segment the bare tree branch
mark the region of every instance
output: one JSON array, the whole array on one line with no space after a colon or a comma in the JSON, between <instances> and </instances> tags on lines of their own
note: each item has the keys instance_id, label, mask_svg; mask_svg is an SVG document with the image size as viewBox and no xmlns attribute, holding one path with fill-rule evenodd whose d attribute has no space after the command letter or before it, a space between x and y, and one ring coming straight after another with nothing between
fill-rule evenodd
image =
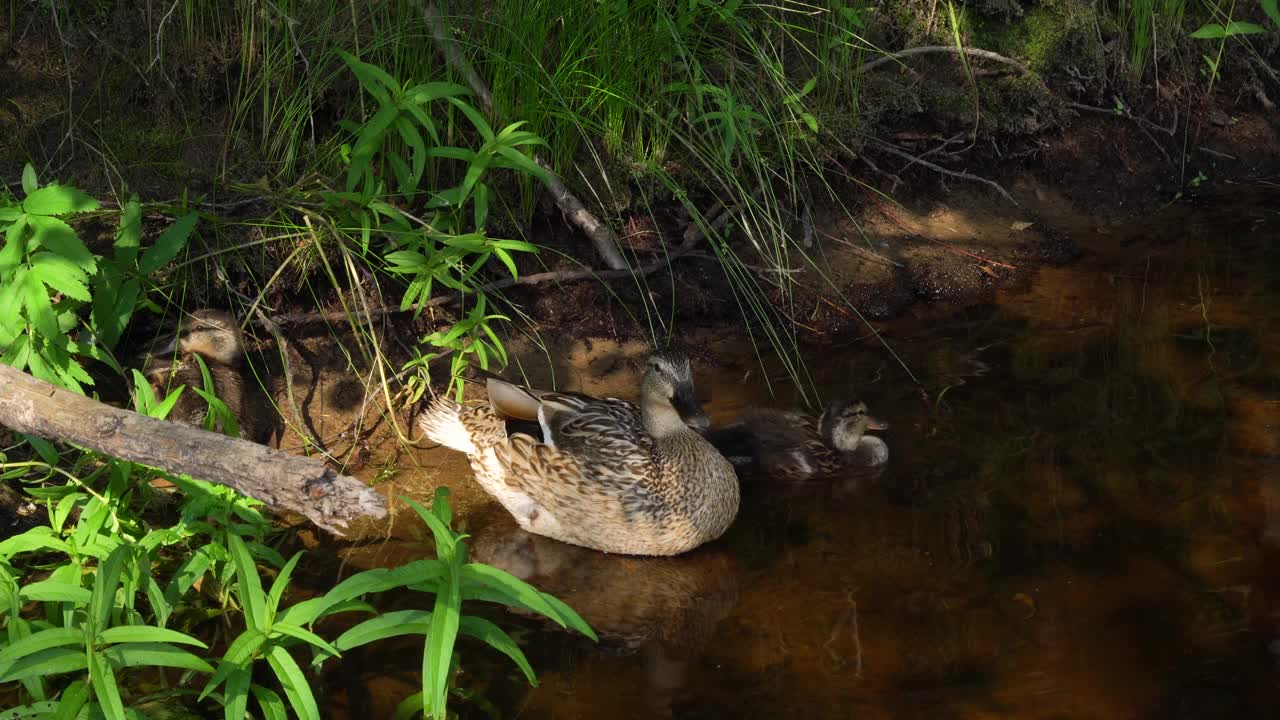
<instances>
[{"instance_id":1,"label":"bare tree branch","mask_svg":"<svg viewBox=\"0 0 1280 720\"><path fill-rule=\"evenodd\" d=\"M351 521L364 517L379 519L387 515L386 500L358 479L338 474L319 460L297 456L257 444L115 408L41 381L8 365L0 364L0 424L21 432L69 442L127 460L225 485L278 509L299 513L330 533L339 534Z\"/></svg>"}]
</instances>

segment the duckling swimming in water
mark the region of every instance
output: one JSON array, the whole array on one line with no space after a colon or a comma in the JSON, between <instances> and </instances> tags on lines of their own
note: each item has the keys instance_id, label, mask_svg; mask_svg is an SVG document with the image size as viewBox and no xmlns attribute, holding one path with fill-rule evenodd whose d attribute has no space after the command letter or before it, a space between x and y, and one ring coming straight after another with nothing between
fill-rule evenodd
<instances>
[{"instance_id":1,"label":"duckling swimming in water","mask_svg":"<svg viewBox=\"0 0 1280 720\"><path fill-rule=\"evenodd\" d=\"M737 467L782 480L802 480L835 476L848 469L880 466L888 461L888 448L882 439L866 434L868 430L883 430L889 428L887 424L869 415L867 405L860 401L833 401L817 419L797 413L774 410L761 410L750 413L737 423L710 430L706 438Z\"/></svg>"},{"instance_id":2,"label":"duckling swimming in water","mask_svg":"<svg viewBox=\"0 0 1280 720\"><path fill-rule=\"evenodd\" d=\"M280 428L280 418L255 378L246 378L245 346L241 329L233 316L222 310L202 309L193 312L180 329L155 353L143 372L160 396L179 385L187 386L168 416L169 420L202 428L209 413L209 404L192 389L205 389L200 367L192 356L197 355L204 360L212 380L214 393L228 408L239 424L241 438L262 444L268 444ZM171 353L178 355L175 363L166 356ZM225 431L220 421L214 429Z\"/></svg>"},{"instance_id":3,"label":"duckling swimming in water","mask_svg":"<svg viewBox=\"0 0 1280 720\"><path fill-rule=\"evenodd\" d=\"M721 536L734 520L739 507L739 487L733 466L684 420L702 411L694 393L688 357L671 351L652 354L642 382L640 407L617 399L534 391L492 378L487 381L492 407L466 408L441 395L419 416L418 423L430 440L467 454L477 481L509 511L525 531L605 552L640 555L677 555ZM508 432L503 416L537 420L541 437Z\"/></svg>"}]
</instances>

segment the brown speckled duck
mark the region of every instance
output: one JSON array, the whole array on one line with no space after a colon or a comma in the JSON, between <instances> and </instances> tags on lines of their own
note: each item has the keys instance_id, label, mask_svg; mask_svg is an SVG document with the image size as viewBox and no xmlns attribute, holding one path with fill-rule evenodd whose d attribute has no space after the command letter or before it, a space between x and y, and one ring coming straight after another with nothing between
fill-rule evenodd
<instances>
[{"instance_id":1,"label":"brown speckled duck","mask_svg":"<svg viewBox=\"0 0 1280 720\"><path fill-rule=\"evenodd\" d=\"M887 445L878 437L867 435L866 431L888 429L886 424L870 416L866 404L859 401L833 401L818 419L801 414L774 410L760 410L750 413L737 423L709 431L708 440L738 467L781 480L800 480L831 477L851 468L877 467L886 463L889 455Z\"/></svg>"},{"instance_id":2,"label":"brown speckled duck","mask_svg":"<svg viewBox=\"0 0 1280 720\"><path fill-rule=\"evenodd\" d=\"M243 335L235 318L224 310L202 309L189 314L181 328L154 355L143 372L160 397L180 385L187 386L167 418L173 421L202 428L209 411L208 403L193 390L205 388L200 368L192 356L199 355L207 365L216 396L225 403L237 420L242 438L264 444L270 442L279 430L279 417L254 377L245 377L245 359ZM219 424L215 429L221 432L225 429ZM176 362L170 357L176 353Z\"/></svg>"},{"instance_id":3,"label":"brown speckled duck","mask_svg":"<svg viewBox=\"0 0 1280 720\"><path fill-rule=\"evenodd\" d=\"M682 419L702 412L694 391L688 357L667 350L650 356L642 383L640 406L616 399L536 391L489 377L490 407L465 408L445 397L437 397L417 419L428 439L467 454L477 481L508 510L525 531L609 553L662 556L680 554L719 537L731 525L739 507L739 487L734 469L720 453ZM504 418L538 421L541 437L508 432Z\"/></svg>"}]
</instances>

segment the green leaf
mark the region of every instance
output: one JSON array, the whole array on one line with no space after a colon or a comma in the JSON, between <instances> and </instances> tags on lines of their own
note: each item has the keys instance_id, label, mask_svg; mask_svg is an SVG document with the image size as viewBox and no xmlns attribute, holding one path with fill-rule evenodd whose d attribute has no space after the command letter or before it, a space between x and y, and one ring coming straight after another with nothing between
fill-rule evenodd
<instances>
[{"instance_id":1,"label":"green leaf","mask_svg":"<svg viewBox=\"0 0 1280 720\"><path fill-rule=\"evenodd\" d=\"M459 628L461 633L479 639L508 656L520 669L530 684L536 687L538 684L533 670L523 652L511 637L495 624L485 619L473 616L465 616L461 618Z\"/></svg>"},{"instance_id":2,"label":"green leaf","mask_svg":"<svg viewBox=\"0 0 1280 720\"><path fill-rule=\"evenodd\" d=\"M0 558L8 559L18 554L29 552L51 552L69 553L73 550L68 544L53 534L53 528L46 526L39 526L0 542Z\"/></svg>"},{"instance_id":3,"label":"green leaf","mask_svg":"<svg viewBox=\"0 0 1280 720\"><path fill-rule=\"evenodd\" d=\"M252 677L250 669L246 666L234 670L227 679L223 695L224 713L224 720L245 720Z\"/></svg>"},{"instance_id":4,"label":"green leaf","mask_svg":"<svg viewBox=\"0 0 1280 720\"><path fill-rule=\"evenodd\" d=\"M284 702L274 691L254 684L251 688L252 694L258 702L263 714L263 720L289 720Z\"/></svg>"},{"instance_id":5,"label":"green leaf","mask_svg":"<svg viewBox=\"0 0 1280 720\"><path fill-rule=\"evenodd\" d=\"M127 201L122 209L119 224L114 243L116 262L125 267L131 267L136 257L141 244L141 205L136 196Z\"/></svg>"},{"instance_id":6,"label":"green leaf","mask_svg":"<svg viewBox=\"0 0 1280 720\"><path fill-rule=\"evenodd\" d=\"M304 642L330 655L340 655L338 649L322 638L314 633L298 626L286 623L277 623L272 624L272 631Z\"/></svg>"},{"instance_id":7,"label":"green leaf","mask_svg":"<svg viewBox=\"0 0 1280 720\"><path fill-rule=\"evenodd\" d=\"M471 94L467 88L459 84L446 82L427 82L412 87L406 90L404 94L406 99L411 102L420 105L444 98L450 97L467 96Z\"/></svg>"},{"instance_id":8,"label":"green leaf","mask_svg":"<svg viewBox=\"0 0 1280 720\"><path fill-rule=\"evenodd\" d=\"M319 710L306 678L297 664L284 648L274 645L267 653L267 660L279 681L292 708L300 720L320 720Z\"/></svg>"},{"instance_id":9,"label":"green leaf","mask_svg":"<svg viewBox=\"0 0 1280 720\"><path fill-rule=\"evenodd\" d=\"M337 649L348 650L377 641L395 637L413 634L428 635L432 613L425 610L404 610L389 612L377 617L366 620L343 633L333 642Z\"/></svg>"},{"instance_id":10,"label":"green leaf","mask_svg":"<svg viewBox=\"0 0 1280 720\"><path fill-rule=\"evenodd\" d=\"M207 648L206 644L199 640L186 634L174 630L150 626L118 626L109 628L99 633L98 640L105 643L174 643L192 645L202 648Z\"/></svg>"},{"instance_id":11,"label":"green leaf","mask_svg":"<svg viewBox=\"0 0 1280 720\"><path fill-rule=\"evenodd\" d=\"M71 226L62 220L54 217L44 217L32 215L27 218L33 231L31 251L41 246L69 260L86 273L91 274L96 272L96 262L92 255Z\"/></svg>"},{"instance_id":12,"label":"green leaf","mask_svg":"<svg viewBox=\"0 0 1280 720\"><path fill-rule=\"evenodd\" d=\"M214 673L214 668L207 661L189 652L165 643L147 642L117 644L107 649L102 653L118 667L173 667L205 673Z\"/></svg>"},{"instance_id":13,"label":"green leaf","mask_svg":"<svg viewBox=\"0 0 1280 720\"><path fill-rule=\"evenodd\" d=\"M78 717L80 711L89 700L91 695L89 684L82 680L76 680L66 687L58 698L57 710L48 720L72 720Z\"/></svg>"},{"instance_id":14,"label":"green leaf","mask_svg":"<svg viewBox=\"0 0 1280 720\"><path fill-rule=\"evenodd\" d=\"M83 646L85 640L83 631L77 627L67 627L42 630L7 644L0 653L0 677L7 675L13 668L15 664L20 662L25 658L48 649L67 646Z\"/></svg>"},{"instance_id":15,"label":"green leaf","mask_svg":"<svg viewBox=\"0 0 1280 720\"><path fill-rule=\"evenodd\" d=\"M273 617L277 614L279 602L287 586L292 573L303 553L299 551L290 559L282 569L273 583L268 595L268 614Z\"/></svg>"},{"instance_id":16,"label":"green leaf","mask_svg":"<svg viewBox=\"0 0 1280 720\"><path fill-rule=\"evenodd\" d=\"M1208 23L1190 34L1190 37L1198 39L1219 39L1226 36L1226 30L1222 25L1215 23Z\"/></svg>"},{"instance_id":17,"label":"green leaf","mask_svg":"<svg viewBox=\"0 0 1280 720\"><path fill-rule=\"evenodd\" d=\"M68 602L80 605L88 605L92 598L92 594L90 590L81 586L55 580L46 580L28 584L22 587L19 592L20 596L25 599L44 602Z\"/></svg>"},{"instance_id":18,"label":"green leaf","mask_svg":"<svg viewBox=\"0 0 1280 720\"><path fill-rule=\"evenodd\" d=\"M37 175L32 164L28 162L24 166L21 178L21 184L25 195L30 195L38 189Z\"/></svg>"},{"instance_id":19,"label":"green leaf","mask_svg":"<svg viewBox=\"0 0 1280 720\"><path fill-rule=\"evenodd\" d=\"M1264 28L1257 24L1244 21L1230 21L1226 27L1225 32L1228 37L1236 35L1251 34L1261 34L1265 32Z\"/></svg>"},{"instance_id":20,"label":"green leaf","mask_svg":"<svg viewBox=\"0 0 1280 720\"><path fill-rule=\"evenodd\" d=\"M518 279L518 270L513 260L506 251L497 247L493 247L493 253L508 269L513 279Z\"/></svg>"},{"instance_id":21,"label":"green leaf","mask_svg":"<svg viewBox=\"0 0 1280 720\"><path fill-rule=\"evenodd\" d=\"M339 55L357 77L363 87L378 100L382 106L391 103L391 94L399 92L398 84L388 73L373 65L364 62L341 50L336 50Z\"/></svg>"},{"instance_id":22,"label":"green leaf","mask_svg":"<svg viewBox=\"0 0 1280 720\"><path fill-rule=\"evenodd\" d=\"M61 331L49 297L42 282L34 272L26 274L24 279L25 291L24 295L26 315L39 333L46 341L61 336Z\"/></svg>"},{"instance_id":23,"label":"green leaf","mask_svg":"<svg viewBox=\"0 0 1280 720\"><path fill-rule=\"evenodd\" d=\"M228 544L239 585L239 598L244 607L246 622L249 627L262 630L270 623L271 619L267 614L266 599L256 565L243 540L238 535L232 534L228 538Z\"/></svg>"},{"instance_id":24,"label":"green leaf","mask_svg":"<svg viewBox=\"0 0 1280 720\"><path fill-rule=\"evenodd\" d=\"M92 211L99 207L98 202L86 193L73 187L51 184L28 193L22 204L25 211L34 215L53 216Z\"/></svg>"},{"instance_id":25,"label":"green leaf","mask_svg":"<svg viewBox=\"0 0 1280 720\"><path fill-rule=\"evenodd\" d=\"M94 654L90 655L90 682L94 690L94 695L101 709L108 720L124 720L126 716L123 704L116 681L113 669L104 654Z\"/></svg>"},{"instance_id":26,"label":"green leaf","mask_svg":"<svg viewBox=\"0 0 1280 720\"><path fill-rule=\"evenodd\" d=\"M544 182L549 182L553 177L552 173L535 162L529 157L515 148L502 146L497 148L497 152L510 163L510 166L523 171L538 178Z\"/></svg>"},{"instance_id":27,"label":"green leaf","mask_svg":"<svg viewBox=\"0 0 1280 720\"><path fill-rule=\"evenodd\" d=\"M463 599L479 599L495 601L524 608L542 615L565 627L570 627L595 640L595 632L574 612L565 613L563 603L553 602L552 596L541 592L512 575L498 568L478 563L469 563L462 567ZM493 593L481 592L485 588Z\"/></svg>"},{"instance_id":28,"label":"green leaf","mask_svg":"<svg viewBox=\"0 0 1280 720\"><path fill-rule=\"evenodd\" d=\"M95 283L91 316L92 327L99 341L108 348L114 348L122 335L135 307L140 288L139 280L132 278L125 278L120 269L113 265L103 264Z\"/></svg>"},{"instance_id":29,"label":"green leaf","mask_svg":"<svg viewBox=\"0 0 1280 720\"><path fill-rule=\"evenodd\" d=\"M144 275L149 275L175 258L183 249L191 232L200 218L196 213L188 213L166 229L151 247L143 253L139 266L139 272Z\"/></svg>"},{"instance_id":30,"label":"green leaf","mask_svg":"<svg viewBox=\"0 0 1280 720\"><path fill-rule=\"evenodd\" d=\"M1277 0L1260 0L1260 3L1265 13L1279 29L1280 27L1280 9Z\"/></svg>"},{"instance_id":31,"label":"green leaf","mask_svg":"<svg viewBox=\"0 0 1280 720\"><path fill-rule=\"evenodd\" d=\"M22 214L6 229L4 246L0 251L0 276L19 266L23 259L27 249L26 232L28 228L28 216Z\"/></svg>"},{"instance_id":32,"label":"green leaf","mask_svg":"<svg viewBox=\"0 0 1280 720\"><path fill-rule=\"evenodd\" d=\"M423 175L427 158L426 151L426 146L418 130L407 117L401 116L396 119L396 127L405 143L414 151L411 156L412 168L412 189L416 188Z\"/></svg>"},{"instance_id":33,"label":"green leaf","mask_svg":"<svg viewBox=\"0 0 1280 720\"><path fill-rule=\"evenodd\" d=\"M39 677L81 671L87 668L87 657L83 647L77 648L58 647L45 650L26 656L0 678L0 683L12 682L34 677Z\"/></svg>"},{"instance_id":34,"label":"green leaf","mask_svg":"<svg viewBox=\"0 0 1280 720\"><path fill-rule=\"evenodd\" d=\"M41 281L56 291L81 302L88 302L91 297L86 283L88 279L83 271L67 258L44 251L31 255L32 270Z\"/></svg>"},{"instance_id":35,"label":"green leaf","mask_svg":"<svg viewBox=\"0 0 1280 720\"><path fill-rule=\"evenodd\" d=\"M446 99L461 111L470 121L486 142L490 141L494 139L494 132L491 127L475 108L468 104L454 97L450 97Z\"/></svg>"}]
</instances>

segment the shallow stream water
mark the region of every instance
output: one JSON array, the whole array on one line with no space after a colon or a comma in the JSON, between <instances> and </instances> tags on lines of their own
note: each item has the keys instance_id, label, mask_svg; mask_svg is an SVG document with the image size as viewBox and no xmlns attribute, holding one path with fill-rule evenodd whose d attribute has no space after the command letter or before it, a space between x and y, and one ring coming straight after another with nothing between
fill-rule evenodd
<instances>
[{"instance_id":1,"label":"shallow stream water","mask_svg":"<svg viewBox=\"0 0 1280 720\"><path fill-rule=\"evenodd\" d=\"M746 484L741 514L727 536L686 556L661 560L612 557L523 534L498 508L481 503L466 519L475 558L503 567L569 602L602 636L599 645L529 619L506 617L537 670L542 686L530 689L505 660L478 646L463 645L463 682L475 699L454 702L464 716L539 718L1147 718L1276 717L1280 711L1280 252L1280 205L1273 196L1204 207L1176 206L1142 220L1074 228L1087 255L1067 267L1041 269L1025 288L1000 294L993 303L943 315L933 311L889 323L882 336L897 358L870 341L823 348L807 359L823 397L858 396L890 424L891 465L883 472L799 485L764 481ZM331 679L338 715L383 718L418 685L418 650L406 643L402 650L348 657ZM724 423L752 404L795 405L795 394L769 398L751 356L697 371L713 420ZM377 563L397 565L415 552L385 547Z\"/></svg>"}]
</instances>

